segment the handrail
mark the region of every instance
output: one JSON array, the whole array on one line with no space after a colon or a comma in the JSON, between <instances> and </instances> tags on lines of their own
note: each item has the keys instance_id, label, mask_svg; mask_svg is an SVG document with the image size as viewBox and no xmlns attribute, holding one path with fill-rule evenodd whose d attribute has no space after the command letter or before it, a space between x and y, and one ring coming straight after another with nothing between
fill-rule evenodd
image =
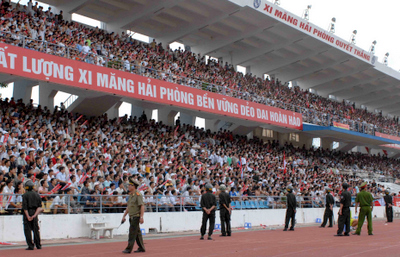
<instances>
[{"instance_id":1,"label":"handrail","mask_svg":"<svg viewBox=\"0 0 400 257\"><path fill-rule=\"evenodd\" d=\"M40 194L43 202L42 206L45 213L60 213L70 214L86 212L106 213L123 212L126 208L128 195L111 195L105 194L101 195L63 194ZM181 196L171 196L159 195L151 196L144 195L144 201L147 212L174 212L201 211L200 202L201 196L191 196L187 197ZM232 201L231 205L234 210L277 209L286 208L286 196L255 196L239 195L237 196L231 196ZM20 202L16 202L17 208L10 205L13 200L18 199L22 200L21 194L0 194L0 198L4 200L0 205L1 214L15 214L21 211L22 206ZM296 196L297 202L297 207L302 208L321 208L325 207L325 197L320 197ZM55 198L58 196L57 201L58 205L56 209ZM335 206L339 206L339 201L335 200ZM217 211L219 208L218 196L217 198ZM352 199L354 205L355 196Z\"/></svg>"},{"instance_id":2,"label":"handrail","mask_svg":"<svg viewBox=\"0 0 400 257\"><path fill-rule=\"evenodd\" d=\"M66 110L70 106L77 98L78 100L78 96L76 95L71 94L63 103L63 104Z\"/></svg>"},{"instance_id":3,"label":"handrail","mask_svg":"<svg viewBox=\"0 0 400 257\"><path fill-rule=\"evenodd\" d=\"M61 43L57 44L50 43L46 41L42 41L33 39L20 35L2 31L0 34L0 42L30 49L58 56L93 64L120 70L173 83L208 91L245 100L259 103L270 106L301 113L303 117L303 122L324 126L333 126L333 122L337 122L348 125L350 130L366 134L375 135L375 131L391 135L400 136L400 131L396 131L386 128L379 128L374 124L356 121L337 115L332 115L328 113L321 112L311 109L290 104L277 100L257 95L253 93L239 91L231 88L210 83L158 70L151 67L147 67L114 58L114 59L94 53L90 53L85 54L75 48L67 47ZM30 47L32 42L38 43L34 47Z\"/></svg>"}]
</instances>

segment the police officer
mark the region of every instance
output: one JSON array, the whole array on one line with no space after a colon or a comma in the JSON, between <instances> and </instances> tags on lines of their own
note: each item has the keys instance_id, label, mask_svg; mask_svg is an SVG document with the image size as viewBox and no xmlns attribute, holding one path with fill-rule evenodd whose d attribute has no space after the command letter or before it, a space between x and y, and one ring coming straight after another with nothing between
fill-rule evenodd
<instances>
[{"instance_id":1,"label":"police officer","mask_svg":"<svg viewBox=\"0 0 400 257\"><path fill-rule=\"evenodd\" d=\"M357 208L359 204L360 206L360 213L358 219L358 227L356 231L353 235L360 235L361 231L365 218L366 217L367 217L368 225L368 235L373 235L372 230L372 218L373 202L373 198L371 193L367 191L366 192L367 182L365 182L360 185L361 191L357 194L356 199L355 210L355 214L357 214Z\"/></svg>"},{"instance_id":2,"label":"police officer","mask_svg":"<svg viewBox=\"0 0 400 257\"><path fill-rule=\"evenodd\" d=\"M30 180L25 183L25 187L26 191L22 197L22 202L23 218L24 232L25 236L28 247L26 250L34 250L34 246L35 244L37 249L41 249L41 242L39 230L38 219L38 215L43 211L42 207L41 209L42 203L40 196L37 192L33 191L34 183ZM32 240L32 230L34 237L34 243Z\"/></svg>"},{"instance_id":3,"label":"police officer","mask_svg":"<svg viewBox=\"0 0 400 257\"><path fill-rule=\"evenodd\" d=\"M130 225L129 232L128 245L122 253L131 253L135 240L139 248L135 252L145 252L145 249L139 223L142 224L144 223L144 207L145 209L143 198L141 194L136 190L139 186L139 182L130 177L128 188L129 193L129 197L126 210L125 211L121 223L125 223L126 219L125 217L129 214L129 219Z\"/></svg>"},{"instance_id":4,"label":"police officer","mask_svg":"<svg viewBox=\"0 0 400 257\"><path fill-rule=\"evenodd\" d=\"M334 236L343 236L344 225L346 225L346 230L344 234L344 236L349 236L350 230L350 214L351 198L351 194L347 190L349 186L347 183L343 183L342 186L343 190L341 194L339 215L338 228L337 234Z\"/></svg>"},{"instance_id":5,"label":"police officer","mask_svg":"<svg viewBox=\"0 0 400 257\"><path fill-rule=\"evenodd\" d=\"M392 196L390 195L388 190L385 190L385 194L384 198L386 210L387 222L393 222L393 203Z\"/></svg>"},{"instance_id":6,"label":"police officer","mask_svg":"<svg viewBox=\"0 0 400 257\"><path fill-rule=\"evenodd\" d=\"M212 240L211 236L213 232L215 225L215 217L216 199L215 195L212 194L212 187L210 184L206 184L205 189L206 187L206 193L202 195L200 205L203 211L202 223L201 230L201 236L200 240L203 240L206 232L207 221L210 220L208 236L208 240Z\"/></svg>"},{"instance_id":7,"label":"police officer","mask_svg":"<svg viewBox=\"0 0 400 257\"><path fill-rule=\"evenodd\" d=\"M294 231L295 220L296 208L297 203L296 202L296 198L293 193L293 187L291 186L290 185L287 189L288 194L287 195L287 208L285 222L285 227L283 231L287 231L290 219L291 219L291 226L289 230L292 231Z\"/></svg>"},{"instance_id":8,"label":"police officer","mask_svg":"<svg viewBox=\"0 0 400 257\"><path fill-rule=\"evenodd\" d=\"M221 229L221 236L231 236L231 227L230 222L231 210L231 200L230 195L224 190L226 190L226 186L222 184L219 188L221 192L220 191L219 198L220 211Z\"/></svg>"},{"instance_id":9,"label":"police officer","mask_svg":"<svg viewBox=\"0 0 400 257\"><path fill-rule=\"evenodd\" d=\"M326 206L324 214L323 222L321 225L321 227L325 227L328 220L329 218L329 227L333 227L333 211L334 199L332 195L330 193L332 189L330 188L326 188Z\"/></svg>"}]
</instances>

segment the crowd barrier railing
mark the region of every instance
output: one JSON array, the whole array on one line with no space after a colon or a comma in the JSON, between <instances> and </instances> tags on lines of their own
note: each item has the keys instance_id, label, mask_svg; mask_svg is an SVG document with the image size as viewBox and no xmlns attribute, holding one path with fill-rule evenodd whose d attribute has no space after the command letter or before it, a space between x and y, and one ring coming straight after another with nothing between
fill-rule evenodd
<instances>
[{"instance_id":1,"label":"crowd barrier railing","mask_svg":"<svg viewBox=\"0 0 400 257\"><path fill-rule=\"evenodd\" d=\"M126 210L129 195L105 195L57 194L41 194L42 206L44 214L68 214L91 213L122 213ZM146 212L178 212L201 211L201 196L171 196L159 195L149 196L145 195L143 198ZM275 209L286 209L286 196L253 196L239 195L237 196L231 196L231 205L233 210L252 210ZM1 205L0 214L7 215L14 215L21 214L22 204L22 195L16 194L0 194ZM318 197L296 196L297 208L325 208L325 201L324 197ZM220 210L219 200L217 195L217 210ZM339 203L335 201L335 206L339 208Z\"/></svg>"},{"instance_id":2,"label":"crowd barrier railing","mask_svg":"<svg viewBox=\"0 0 400 257\"><path fill-rule=\"evenodd\" d=\"M68 47L61 43L56 44L44 41L34 39L21 35L15 34L8 32L0 31L0 42L62 57L110 68L132 73L139 75L199 89L258 103L291 111L301 113L303 117L303 122L324 126L333 126L333 122L338 122L349 126L349 130L366 134L373 135L377 132L391 135L400 136L400 131L387 128L379 127L374 124L352 120L341 116L317 111L312 109L290 104L274 99L252 93L237 90L232 88L174 74L148 67L131 63L127 60L122 60L115 57L111 58L107 57L107 50L96 52L91 51L87 53L82 52L82 46Z\"/></svg>"}]
</instances>

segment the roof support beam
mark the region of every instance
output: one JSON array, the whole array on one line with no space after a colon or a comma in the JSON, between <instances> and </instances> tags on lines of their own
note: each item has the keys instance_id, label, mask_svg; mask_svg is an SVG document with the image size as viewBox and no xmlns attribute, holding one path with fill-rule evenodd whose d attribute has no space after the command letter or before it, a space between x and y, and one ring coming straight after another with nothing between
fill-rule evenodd
<instances>
[{"instance_id":1,"label":"roof support beam","mask_svg":"<svg viewBox=\"0 0 400 257\"><path fill-rule=\"evenodd\" d=\"M61 1L62 4L61 4L55 7L59 10L62 10L64 14L69 13L69 14L76 13L81 9L89 4L94 2L94 0L71 0L67 1Z\"/></svg>"},{"instance_id":2,"label":"roof support beam","mask_svg":"<svg viewBox=\"0 0 400 257\"><path fill-rule=\"evenodd\" d=\"M344 57L336 61L328 63L324 65L314 65L314 68L304 71L305 70L300 70L299 72L291 74L290 80L289 78L288 81L296 80L300 78L306 77L314 73L318 73L320 71L333 67L337 65L348 61L351 57L347 56L344 56Z\"/></svg>"},{"instance_id":3,"label":"roof support beam","mask_svg":"<svg viewBox=\"0 0 400 257\"><path fill-rule=\"evenodd\" d=\"M245 39L263 32L268 30L275 26L279 22L275 22L271 25L269 23L268 26L262 27L255 27L255 29L245 31L244 33L240 31L234 35L229 35L229 39L225 37L218 40L216 40L212 43L211 44L207 44L205 48L199 48L201 51L207 55L212 55L211 53L216 51L228 45L232 44L236 42L239 42Z\"/></svg>"},{"instance_id":4,"label":"roof support beam","mask_svg":"<svg viewBox=\"0 0 400 257\"><path fill-rule=\"evenodd\" d=\"M284 48L297 42L302 40L304 38L304 34L302 36L287 40L287 39L275 43L271 46L259 49L253 48L248 49L251 51L244 51L239 55L233 56L234 64L236 65L240 65L247 62L252 60L265 54L271 53L280 49ZM270 67L272 68L266 68L269 69L275 69L275 67ZM269 73L269 70L265 70L266 72L268 71ZM270 65L275 65L271 63Z\"/></svg>"},{"instance_id":5,"label":"roof support beam","mask_svg":"<svg viewBox=\"0 0 400 257\"><path fill-rule=\"evenodd\" d=\"M370 89L364 90L366 89L356 90L354 93L350 94L344 93L340 95L345 96L346 96L348 100L352 101L356 101L371 94L372 93L376 95L376 93L381 91L383 89L388 88L394 86L392 85L388 84L386 85L377 87L376 85L372 85ZM334 92L334 95L338 95L340 94L335 94ZM358 84L361 85L363 84Z\"/></svg>"},{"instance_id":6,"label":"roof support beam","mask_svg":"<svg viewBox=\"0 0 400 257\"><path fill-rule=\"evenodd\" d=\"M150 5L146 3L139 8L132 10L133 9L127 10L119 15L119 18L115 19L111 22L109 22L110 25L125 29L130 29L134 28L134 24L145 20L160 13L164 10L173 7L185 0L174 0L172 1L157 1L156 0L157 4L152 4Z\"/></svg>"},{"instance_id":7,"label":"roof support beam","mask_svg":"<svg viewBox=\"0 0 400 257\"><path fill-rule=\"evenodd\" d=\"M333 95L346 97L346 99L350 99L351 97L358 96L361 94L367 94L376 90L376 89L364 91L365 90L354 92L354 94L349 94L348 90L349 90L354 87L360 86L378 81L384 77L378 78L373 76L373 77L367 79L361 80L357 80L352 83L344 83L340 81L338 81L335 85L331 84L318 85L314 87L315 90L323 92L329 95L329 94L333 94Z\"/></svg>"},{"instance_id":8,"label":"roof support beam","mask_svg":"<svg viewBox=\"0 0 400 257\"><path fill-rule=\"evenodd\" d=\"M210 19L210 17L204 17L200 23L198 19L195 23L190 24L186 27L182 27L176 30L176 33L171 35L171 34L164 36L166 37L161 37L158 39L159 41L171 43L185 37L186 36L195 32L205 27L216 23L227 18L228 17L238 12L242 9L242 7L232 6L233 7L228 10L224 10L227 12L224 13L220 12L219 14L214 16Z\"/></svg>"},{"instance_id":9,"label":"roof support beam","mask_svg":"<svg viewBox=\"0 0 400 257\"><path fill-rule=\"evenodd\" d=\"M300 62L318 55L323 53L327 51L328 49L329 48L325 47L323 48L322 48L318 51L308 50L310 51L305 52L302 54L295 56L292 58L286 58L284 59L280 62L272 63L273 67L269 68L268 67L267 73L269 73L273 74L293 63L296 62Z\"/></svg>"},{"instance_id":10,"label":"roof support beam","mask_svg":"<svg viewBox=\"0 0 400 257\"><path fill-rule=\"evenodd\" d=\"M313 88L318 85L327 83L328 82L333 81L337 79L343 78L354 74L361 73L369 69L373 68L373 67L366 63L367 64L360 65L358 68L352 69L344 73L340 72L336 76L330 77L326 77L326 79L312 83L310 83L309 87ZM293 78L290 80L295 80L298 78Z\"/></svg>"}]
</instances>

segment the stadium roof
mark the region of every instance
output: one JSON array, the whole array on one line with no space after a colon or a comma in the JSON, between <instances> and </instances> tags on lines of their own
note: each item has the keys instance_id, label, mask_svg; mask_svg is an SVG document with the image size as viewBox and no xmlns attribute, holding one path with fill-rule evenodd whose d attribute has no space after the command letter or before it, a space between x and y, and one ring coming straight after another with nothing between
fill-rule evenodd
<instances>
[{"instance_id":1,"label":"stadium roof","mask_svg":"<svg viewBox=\"0 0 400 257\"><path fill-rule=\"evenodd\" d=\"M307 24L312 28L309 32L299 26L300 22L308 22L292 14L265 0L128 0L124 1L120 0L73 0L69 1L47 0L46 2L70 13L76 13L100 20L115 28L127 29L150 36L165 44L177 41L192 47L192 50L231 62L236 65L251 67L251 72L258 75L267 74L274 75L283 82L295 81L304 89L313 88L322 96L334 95L339 100L344 99L368 106L370 110L376 109L396 115L400 115L400 73L376 61L376 57L371 57L368 61L336 45L323 38L322 33L335 37L344 44L349 43L312 24ZM282 17L283 14L298 20L297 26ZM320 37L314 30L322 31ZM280 16L276 14L277 10L283 12Z\"/></svg>"}]
</instances>

